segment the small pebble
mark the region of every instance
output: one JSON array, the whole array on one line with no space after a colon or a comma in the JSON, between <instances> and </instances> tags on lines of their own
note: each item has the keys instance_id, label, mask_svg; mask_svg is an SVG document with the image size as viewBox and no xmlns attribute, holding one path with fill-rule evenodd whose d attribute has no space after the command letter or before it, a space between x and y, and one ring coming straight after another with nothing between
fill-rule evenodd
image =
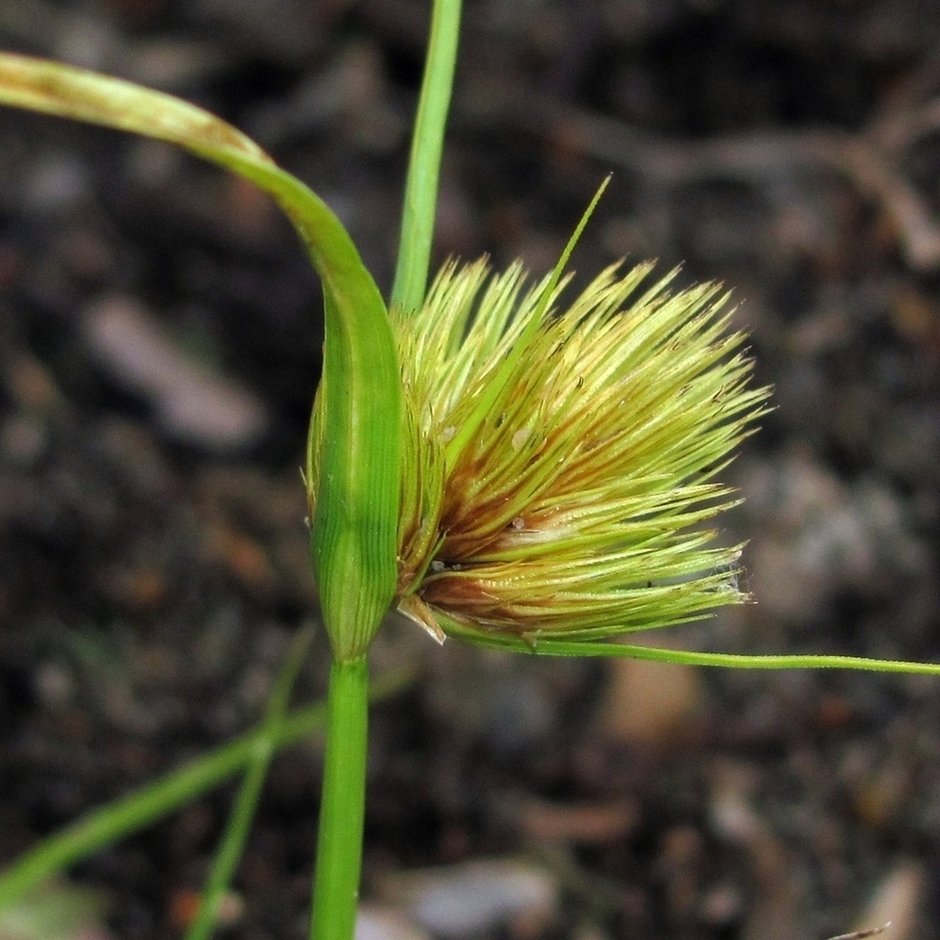
<instances>
[{"instance_id":1,"label":"small pebble","mask_svg":"<svg viewBox=\"0 0 940 940\"><path fill-rule=\"evenodd\" d=\"M74 674L60 662L48 661L39 667L35 675L35 688L38 697L47 708L60 709L70 704L74 697L76 686Z\"/></svg>"},{"instance_id":2,"label":"small pebble","mask_svg":"<svg viewBox=\"0 0 940 940\"><path fill-rule=\"evenodd\" d=\"M411 920L434 934L444 938L459 937L496 928L520 917L551 913L557 905L558 886L547 872L522 860L472 860L457 866L418 870L398 874L389 878L385 886L389 899L401 905Z\"/></svg>"},{"instance_id":3,"label":"small pebble","mask_svg":"<svg viewBox=\"0 0 940 940\"><path fill-rule=\"evenodd\" d=\"M227 378L214 374L178 349L153 317L130 297L111 297L87 311L83 323L84 340L116 380L151 400L159 423L169 435L188 443L221 450L235 449L249 445L260 437L267 423L264 406L256 397Z\"/></svg>"},{"instance_id":4,"label":"small pebble","mask_svg":"<svg viewBox=\"0 0 940 940\"><path fill-rule=\"evenodd\" d=\"M918 931L918 920L923 905L927 882L927 875L922 865L913 861L900 861L876 888L867 905L855 924L855 931L867 931L890 925L890 940L913 940L920 935Z\"/></svg>"},{"instance_id":5,"label":"small pebble","mask_svg":"<svg viewBox=\"0 0 940 940\"><path fill-rule=\"evenodd\" d=\"M702 720L705 693L702 672L693 667L623 658L611 660L611 671L606 692L598 709L598 716L602 731L610 738L632 746L642 746L667 751L689 740Z\"/></svg>"},{"instance_id":6,"label":"small pebble","mask_svg":"<svg viewBox=\"0 0 940 940\"><path fill-rule=\"evenodd\" d=\"M355 940L431 940L427 933L408 921L402 914L394 909L370 905L362 905L358 908L355 930Z\"/></svg>"}]
</instances>

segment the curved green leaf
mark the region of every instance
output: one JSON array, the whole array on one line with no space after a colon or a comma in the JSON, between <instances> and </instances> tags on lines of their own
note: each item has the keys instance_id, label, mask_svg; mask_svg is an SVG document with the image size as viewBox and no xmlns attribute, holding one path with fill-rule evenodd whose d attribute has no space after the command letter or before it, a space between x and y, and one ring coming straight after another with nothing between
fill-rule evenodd
<instances>
[{"instance_id":1,"label":"curved green leaf","mask_svg":"<svg viewBox=\"0 0 940 940\"><path fill-rule=\"evenodd\" d=\"M396 575L396 532L399 501L402 395L397 357L384 302L345 228L325 203L300 181L278 167L256 143L214 115L171 96L116 79L61 64L13 54L0 54L0 103L94 123L176 144L255 183L277 201L299 232L323 284L325 303L324 382L319 399L320 444L315 479L308 464L314 567L325 620L338 659L350 659L362 654L393 597Z\"/></svg>"}]
</instances>

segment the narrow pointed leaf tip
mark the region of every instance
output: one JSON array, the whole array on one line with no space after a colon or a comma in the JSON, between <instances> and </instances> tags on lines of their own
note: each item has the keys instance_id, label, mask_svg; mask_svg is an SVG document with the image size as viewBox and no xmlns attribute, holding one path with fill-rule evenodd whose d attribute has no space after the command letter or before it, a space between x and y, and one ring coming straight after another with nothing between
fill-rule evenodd
<instances>
[{"instance_id":1,"label":"narrow pointed leaf tip","mask_svg":"<svg viewBox=\"0 0 940 940\"><path fill-rule=\"evenodd\" d=\"M549 277L530 287L519 264L495 277L481 260L464 267L449 263L437 277L417 317L393 316L405 393L406 427L397 599L399 610L440 638L450 634L491 646L549 648L554 643L604 640L629 632L699 619L719 606L747 601L737 582L740 547L718 545L708 522L737 501L732 490L715 479L767 407L768 389L750 387L751 362L744 353L744 334L729 331L727 295L714 283L669 293L670 275L647 286L652 265L606 268L568 307L556 312L566 282Z\"/></svg>"}]
</instances>

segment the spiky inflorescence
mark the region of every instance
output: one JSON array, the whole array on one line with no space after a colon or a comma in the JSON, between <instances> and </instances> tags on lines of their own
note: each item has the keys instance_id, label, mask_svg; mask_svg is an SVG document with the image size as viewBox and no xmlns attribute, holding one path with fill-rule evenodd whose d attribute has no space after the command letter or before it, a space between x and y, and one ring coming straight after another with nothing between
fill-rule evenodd
<instances>
[{"instance_id":1,"label":"spiky inflorescence","mask_svg":"<svg viewBox=\"0 0 940 940\"><path fill-rule=\"evenodd\" d=\"M511 645L594 639L696 619L718 606L743 602L735 569L741 546L716 546L704 522L735 503L731 489L713 481L764 409L767 390L747 387L751 364L742 349L744 335L728 331L727 296L713 283L669 294L670 276L642 291L651 264L622 273L618 265L605 269L563 313L552 312L565 284L553 288L548 278L525 291L525 273L519 264L492 278L485 261L463 267L449 263L435 281L423 309L411 318L393 311L406 400L407 438L399 544L398 608L442 639L447 634Z\"/></svg>"}]
</instances>

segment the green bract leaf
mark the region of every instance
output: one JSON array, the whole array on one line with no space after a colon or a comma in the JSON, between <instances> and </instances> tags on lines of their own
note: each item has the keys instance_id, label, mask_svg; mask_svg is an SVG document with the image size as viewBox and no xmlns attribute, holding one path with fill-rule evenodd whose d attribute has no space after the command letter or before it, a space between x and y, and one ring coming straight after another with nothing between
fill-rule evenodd
<instances>
[{"instance_id":1,"label":"green bract leaf","mask_svg":"<svg viewBox=\"0 0 940 940\"><path fill-rule=\"evenodd\" d=\"M384 302L346 230L325 203L295 177L279 168L256 143L214 115L176 98L123 81L57 63L0 52L0 103L103 125L172 143L243 176L270 194L290 218L306 246L323 285L325 316L324 378L318 399L319 453L307 463L307 485L310 498L314 568L327 627L338 659L356 658L364 652L393 595L396 577L396 530L400 492L401 385L396 352Z\"/></svg>"}]
</instances>

